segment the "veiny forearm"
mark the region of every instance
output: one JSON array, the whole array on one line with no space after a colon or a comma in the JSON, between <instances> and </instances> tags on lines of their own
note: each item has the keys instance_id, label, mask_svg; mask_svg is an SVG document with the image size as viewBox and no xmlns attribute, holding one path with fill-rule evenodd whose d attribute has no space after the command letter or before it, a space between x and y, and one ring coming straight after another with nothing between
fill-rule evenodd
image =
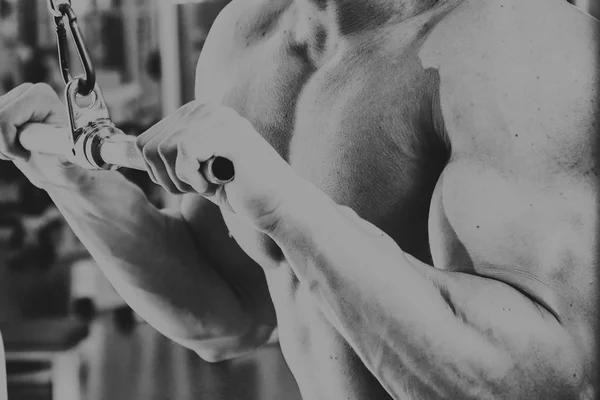
<instances>
[{"instance_id":1,"label":"veiny forearm","mask_svg":"<svg viewBox=\"0 0 600 400\"><path fill-rule=\"evenodd\" d=\"M323 312L356 351L365 364L395 398L462 399L578 398L583 371L571 343L557 322L541 313L529 300L508 286L480 278L451 275L422 264L404 253L386 236L372 227L358 225L325 196L307 189L303 192L301 206L291 207L271 233L301 282L309 286ZM488 303L478 300L475 306L453 300L469 298L463 294L485 292ZM501 315L503 308L517 311L507 315Z\"/></svg>"},{"instance_id":2,"label":"veiny forearm","mask_svg":"<svg viewBox=\"0 0 600 400\"><path fill-rule=\"evenodd\" d=\"M177 214L161 212L148 203L143 192L116 173L101 172L95 182L76 192L53 188L48 192L74 231L119 293L139 314L164 334L188 346L193 343L208 342L215 348L231 346L230 342L240 331L248 319L239 300L231 289L205 261L197 248L184 221Z\"/></svg>"}]
</instances>

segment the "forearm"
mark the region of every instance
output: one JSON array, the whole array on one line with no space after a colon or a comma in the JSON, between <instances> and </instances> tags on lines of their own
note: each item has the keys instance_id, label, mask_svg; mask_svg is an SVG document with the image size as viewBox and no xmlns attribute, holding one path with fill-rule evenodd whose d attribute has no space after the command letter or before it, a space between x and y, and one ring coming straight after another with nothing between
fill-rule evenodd
<instances>
[{"instance_id":1,"label":"forearm","mask_svg":"<svg viewBox=\"0 0 600 400\"><path fill-rule=\"evenodd\" d=\"M50 188L48 192L74 231L119 293L139 314L164 334L186 345L186 341L198 342L209 340L218 345L214 338L227 338L238 333L248 317L235 294L202 257L183 220L175 213L169 214L158 210L149 204L142 191L116 173L100 173L96 181L77 191Z\"/></svg>"},{"instance_id":2,"label":"forearm","mask_svg":"<svg viewBox=\"0 0 600 400\"><path fill-rule=\"evenodd\" d=\"M424 361L433 362L432 357L423 357L423 350L428 349L426 334L440 330L440 326L454 325L451 315L442 308L438 296L433 287L423 284L422 279L405 266L404 276L397 276L404 259L386 259L384 254L372 246L372 238L367 238L335 205L319 195L305 194L303 201L313 203L305 212L297 212L300 208L287 212L272 237L282 249L300 282L311 288L312 294L328 319L346 339L374 375L378 377L388 392L398 398L411 398L407 392L416 389L427 398L441 398L436 391L428 391L421 378L434 369L432 365L425 365ZM398 361L392 367L387 359L393 351ZM408 381L414 387L408 388ZM395 321L389 319L393 314Z\"/></svg>"},{"instance_id":3,"label":"forearm","mask_svg":"<svg viewBox=\"0 0 600 400\"><path fill-rule=\"evenodd\" d=\"M302 204L286 212L271 234L283 251L299 280L310 288L314 297L326 316L355 350L365 364L393 396L400 398L415 396L419 398L528 398L542 393L546 398L574 398L575 379L570 381L571 371L580 378L582 373L570 342L557 322L541 317L539 310L524 296L508 287L479 278L459 279L421 264L403 252L382 232L359 225L323 194L313 194L309 188L302 197ZM478 292L489 294L488 303L477 300L480 308L453 301L453 293ZM501 316L503 307L517 310L509 316Z\"/></svg>"}]
</instances>

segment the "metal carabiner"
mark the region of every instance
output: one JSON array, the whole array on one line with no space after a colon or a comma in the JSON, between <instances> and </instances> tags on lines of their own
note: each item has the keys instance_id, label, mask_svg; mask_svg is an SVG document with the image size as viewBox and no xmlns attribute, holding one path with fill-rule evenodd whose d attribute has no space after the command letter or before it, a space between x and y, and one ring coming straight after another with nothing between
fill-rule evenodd
<instances>
[{"instance_id":1,"label":"metal carabiner","mask_svg":"<svg viewBox=\"0 0 600 400\"><path fill-rule=\"evenodd\" d=\"M69 0L48 0L47 3L48 4L48 8L53 17L62 18L63 14L59 11L59 6L62 4L66 4L71 5L71 1Z\"/></svg>"},{"instance_id":2,"label":"metal carabiner","mask_svg":"<svg viewBox=\"0 0 600 400\"><path fill-rule=\"evenodd\" d=\"M56 30L59 60L63 81L67 84L74 79L70 72L69 59L69 53L67 32L64 20L68 20L70 30L81 62L85 73L85 78L78 77L78 94L86 96L93 92L96 84L96 78L95 69L84 38L78 24L76 15L71 6L71 2L67 0L48 0L49 9L54 18Z\"/></svg>"},{"instance_id":3,"label":"metal carabiner","mask_svg":"<svg viewBox=\"0 0 600 400\"><path fill-rule=\"evenodd\" d=\"M70 119L72 154L74 163L88 169L94 169L117 170L119 166L107 163L103 159L100 154L102 142L108 138L126 136L121 130L115 127L109 115L109 111L99 86L96 84L91 94L91 104L84 107L80 106L77 102L78 94L77 81L73 80L67 84L65 91L67 109Z\"/></svg>"}]
</instances>

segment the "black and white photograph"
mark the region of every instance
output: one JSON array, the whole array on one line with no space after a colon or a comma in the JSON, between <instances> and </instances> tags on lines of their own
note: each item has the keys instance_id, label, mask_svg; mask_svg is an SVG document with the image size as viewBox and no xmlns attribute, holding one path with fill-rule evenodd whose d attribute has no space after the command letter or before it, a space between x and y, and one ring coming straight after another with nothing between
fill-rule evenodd
<instances>
[{"instance_id":1,"label":"black and white photograph","mask_svg":"<svg viewBox=\"0 0 600 400\"><path fill-rule=\"evenodd\" d=\"M600 400L600 0L0 0L0 400Z\"/></svg>"}]
</instances>

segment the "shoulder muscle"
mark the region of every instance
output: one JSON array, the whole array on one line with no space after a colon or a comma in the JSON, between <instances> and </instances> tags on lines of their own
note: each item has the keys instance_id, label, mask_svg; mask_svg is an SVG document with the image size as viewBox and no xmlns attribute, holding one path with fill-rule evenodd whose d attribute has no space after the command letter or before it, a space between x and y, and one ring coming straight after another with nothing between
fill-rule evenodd
<instances>
[{"instance_id":1,"label":"shoulder muscle","mask_svg":"<svg viewBox=\"0 0 600 400\"><path fill-rule=\"evenodd\" d=\"M444 120L454 151L460 151L474 141L464 131L471 131L487 140L486 130L491 130L490 135L498 135L499 130L517 134L524 129L543 131L546 135L562 134L591 129L598 114L598 101L597 90L599 69L597 53L600 45L600 23L562 0L531 0L526 2L513 0L463 1L434 28L421 49L420 58L425 67L437 69L440 75L440 95Z\"/></svg>"}]
</instances>

